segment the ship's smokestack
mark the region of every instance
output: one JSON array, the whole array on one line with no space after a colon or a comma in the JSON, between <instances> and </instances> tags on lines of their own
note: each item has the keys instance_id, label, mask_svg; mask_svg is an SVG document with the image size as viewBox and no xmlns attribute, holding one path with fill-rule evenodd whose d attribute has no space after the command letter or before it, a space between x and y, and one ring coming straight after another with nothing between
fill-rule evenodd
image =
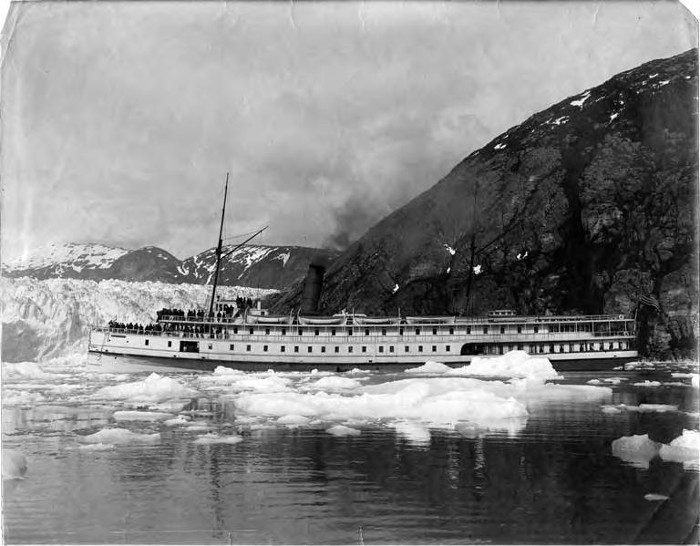
<instances>
[{"instance_id":1,"label":"ship's smokestack","mask_svg":"<svg viewBox=\"0 0 700 546\"><path fill-rule=\"evenodd\" d=\"M313 315L318 313L319 302L323 286L323 279L325 271L325 266L311 263L309 267L304 283L304 288L301 303L300 313L303 315Z\"/></svg>"}]
</instances>

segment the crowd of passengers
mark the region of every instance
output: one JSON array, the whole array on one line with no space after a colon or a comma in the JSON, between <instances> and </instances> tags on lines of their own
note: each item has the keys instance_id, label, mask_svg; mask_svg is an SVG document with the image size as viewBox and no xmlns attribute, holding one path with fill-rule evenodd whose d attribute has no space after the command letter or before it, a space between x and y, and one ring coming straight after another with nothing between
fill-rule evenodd
<instances>
[{"instance_id":1,"label":"crowd of passengers","mask_svg":"<svg viewBox=\"0 0 700 546\"><path fill-rule=\"evenodd\" d=\"M197 310L191 309L185 311L181 309L172 309L164 308L156 312L159 321L163 318L167 317L184 320L202 320L205 318L211 318L215 317L219 320L223 318L232 318L246 309L253 307L253 302L251 298L236 297L235 304L224 304L216 313L212 312L208 313L201 309Z\"/></svg>"},{"instance_id":2,"label":"crowd of passengers","mask_svg":"<svg viewBox=\"0 0 700 546\"><path fill-rule=\"evenodd\" d=\"M212 328L208 325L168 324L153 324L143 325L136 323L122 323L115 321L110 321L108 323L110 330L120 332L118 331L132 332L142 334L154 333L158 334L174 335L178 336L184 334L194 337L210 337L219 336L223 333L221 328Z\"/></svg>"},{"instance_id":3,"label":"crowd of passengers","mask_svg":"<svg viewBox=\"0 0 700 546\"><path fill-rule=\"evenodd\" d=\"M140 333L160 332L163 331L163 327L159 324L152 324L144 325L137 323L122 323L115 321L109 321L108 325L110 329L115 330L119 330L134 331Z\"/></svg>"}]
</instances>

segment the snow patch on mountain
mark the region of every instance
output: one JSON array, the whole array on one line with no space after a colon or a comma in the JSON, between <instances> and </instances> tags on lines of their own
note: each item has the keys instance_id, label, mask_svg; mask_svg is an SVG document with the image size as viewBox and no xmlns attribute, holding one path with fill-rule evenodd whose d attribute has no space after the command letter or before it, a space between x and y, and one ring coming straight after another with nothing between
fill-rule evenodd
<instances>
[{"instance_id":1,"label":"snow patch on mountain","mask_svg":"<svg viewBox=\"0 0 700 546\"><path fill-rule=\"evenodd\" d=\"M20 270L50 267L57 264L63 269L69 267L79 272L86 268L93 269L108 269L119 258L127 254L128 250L97 244L83 244L70 243L61 245L53 244L36 249L31 255L25 255L6 261L3 265L10 270Z\"/></svg>"}]
</instances>

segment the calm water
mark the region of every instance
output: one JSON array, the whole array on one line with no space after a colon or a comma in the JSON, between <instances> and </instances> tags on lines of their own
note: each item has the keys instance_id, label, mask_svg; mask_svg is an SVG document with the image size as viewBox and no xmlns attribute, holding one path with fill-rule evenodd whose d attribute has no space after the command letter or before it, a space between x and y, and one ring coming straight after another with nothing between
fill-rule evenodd
<instances>
[{"instance_id":1,"label":"calm water","mask_svg":"<svg viewBox=\"0 0 700 546\"><path fill-rule=\"evenodd\" d=\"M668 443L687 429L698 429L698 393L687 378L672 377L669 372L692 370L677 366L654 372L570 373L555 383L584 385L593 378L623 377L605 397L529 397L527 418L509 430L467 426L431 430L429 438L399 432L380 423L354 424L361 434L336 436L328 432L329 422L321 420L297 427L257 419L259 426L249 427L236 406L236 398L223 387L209 388L193 374L167 374L198 391L184 409L201 426L200 430L150 421L115 421L114 410L127 408L121 401L95 400L94 393L100 388L144 379L148 374L121 376L91 373L70 365L59 374L4 380L3 448L20 451L29 462L25 479L3 481L4 540L9 543L524 543L697 543L698 468L654 458L645 469L623 461L611 455L611 442L622 436L647 433L653 440ZM85 436L114 426L142 434L160 432L159 441L88 448L81 441ZM604 413L600 404L677 404L678 411ZM237 443L195 444L207 430L223 435L240 433L244 439ZM407 376L374 374L366 383L381 384ZM666 495L666 501L646 501L647 493ZM657 380L662 384L643 388L632 383Z\"/></svg>"}]
</instances>

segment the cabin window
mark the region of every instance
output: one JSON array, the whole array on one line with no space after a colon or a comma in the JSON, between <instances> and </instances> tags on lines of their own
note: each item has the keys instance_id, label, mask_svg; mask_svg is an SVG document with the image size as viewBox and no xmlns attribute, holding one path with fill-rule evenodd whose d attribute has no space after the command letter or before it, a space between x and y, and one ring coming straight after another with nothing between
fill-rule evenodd
<instances>
[{"instance_id":1,"label":"cabin window","mask_svg":"<svg viewBox=\"0 0 700 546\"><path fill-rule=\"evenodd\" d=\"M394 353L394 351L395 347L393 346L389 346L389 351L390 353Z\"/></svg>"},{"instance_id":2,"label":"cabin window","mask_svg":"<svg viewBox=\"0 0 700 546\"><path fill-rule=\"evenodd\" d=\"M384 348L383 346L379 346L379 352L382 353L384 352Z\"/></svg>"},{"instance_id":3,"label":"cabin window","mask_svg":"<svg viewBox=\"0 0 700 546\"><path fill-rule=\"evenodd\" d=\"M484 334L488 334L488 330L489 330L488 326L484 326L483 328L483 332Z\"/></svg>"},{"instance_id":4,"label":"cabin window","mask_svg":"<svg viewBox=\"0 0 700 546\"><path fill-rule=\"evenodd\" d=\"M382 328L381 333L382 337L383 336L387 335L387 330L386 328Z\"/></svg>"},{"instance_id":5,"label":"cabin window","mask_svg":"<svg viewBox=\"0 0 700 546\"><path fill-rule=\"evenodd\" d=\"M213 345L212 344L208 344L208 349L211 350L213 349Z\"/></svg>"},{"instance_id":6,"label":"cabin window","mask_svg":"<svg viewBox=\"0 0 700 546\"><path fill-rule=\"evenodd\" d=\"M450 345L446 345L445 350L447 351L445 352L450 352L451 348L451 346Z\"/></svg>"},{"instance_id":7,"label":"cabin window","mask_svg":"<svg viewBox=\"0 0 700 546\"><path fill-rule=\"evenodd\" d=\"M408 353L410 349L409 350L409 346L405 346L405 352Z\"/></svg>"},{"instance_id":8,"label":"cabin window","mask_svg":"<svg viewBox=\"0 0 700 546\"><path fill-rule=\"evenodd\" d=\"M347 333L348 337L349 336L353 335L353 330L352 328L348 328Z\"/></svg>"},{"instance_id":9,"label":"cabin window","mask_svg":"<svg viewBox=\"0 0 700 546\"><path fill-rule=\"evenodd\" d=\"M437 347L438 346L434 345L432 347L432 352L437 352Z\"/></svg>"},{"instance_id":10,"label":"cabin window","mask_svg":"<svg viewBox=\"0 0 700 546\"><path fill-rule=\"evenodd\" d=\"M282 328L281 331L281 335L284 335L282 336L286 335L286 328Z\"/></svg>"},{"instance_id":11,"label":"cabin window","mask_svg":"<svg viewBox=\"0 0 700 546\"><path fill-rule=\"evenodd\" d=\"M499 346L498 349L499 349L499 353L501 356L504 352L504 350L503 346Z\"/></svg>"},{"instance_id":12,"label":"cabin window","mask_svg":"<svg viewBox=\"0 0 700 546\"><path fill-rule=\"evenodd\" d=\"M466 334L467 332L467 334L471 334L471 326L467 326Z\"/></svg>"},{"instance_id":13,"label":"cabin window","mask_svg":"<svg viewBox=\"0 0 700 546\"><path fill-rule=\"evenodd\" d=\"M517 333L520 334L522 333L522 327L523 326L519 325L517 327Z\"/></svg>"},{"instance_id":14,"label":"cabin window","mask_svg":"<svg viewBox=\"0 0 700 546\"><path fill-rule=\"evenodd\" d=\"M298 330L298 335L302 336L301 335L303 334L303 330L304 329L300 328Z\"/></svg>"},{"instance_id":15,"label":"cabin window","mask_svg":"<svg viewBox=\"0 0 700 546\"><path fill-rule=\"evenodd\" d=\"M281 346L280 348L280 352L282 352L282 353L286 352L286 346Z\"/></svg>"},{"instance_id":16,"label":"cabin window","mask_svg":"<svg viewBox=\"0 0 700 546\"><path fill-rule=\"evenodd\" d=\"M554 353L554 346L555 345L551 344L549 346L549 351L550 353Z\"/></svg>"},{"instance_id":17,"label":"cabin window","mask_svg":"<svg viewBox=\"0 0 700 546\"><path fill-rule=\"evenodd\" d=\"M299 352L299 346L294 346L294 352L297 353Z\"/></svg>"},{"instance_id":18,"label":"cabin window","mask_svg":"<svg viewBox=\"0 0 700 546\"><path fill-rule=\"evenodd\" d=\"M505 334L505 326L501 326L500 328L500 332L501 334Z\"/></svg>"},{"instance_id":19,"label":"cabin window","mask_svg":"<svg viewBox=\"0 0 700 546\"><path fill-rule=\"evenodd\" d=\"M145 341L145 345L147 346L149 345L149 341L147 338Z\"/></svg>"},{"instance_id":20,"label":"cabin window","mask_svg":"<svg viewBox=\"0 0 700 546\"><path fill-rule=\"evenodd\" d=\"M319 328L315 328L314 331L314 335L317 336L318 336L320 332Z\"/></svg>"},{"instance_id":21,"label":"cabin window","mask_svg":"<svg viewBox=\"0 0 700 546\"><path fill-rule=\"evenodd\" d=\"M534 333L538 333L539 331L539 327L540 326L536 325L534 327Z\"/></svg>"},{"instance_id":22,"label":"cabin window","mask_svg":"<svg viewBox=\"0 0 700 546\"><path fill-rule=\"evenodd\" d=\"M250 335L254 334L254 328L250 328L249 330L249 334L252 334Z\"/></svg>"},{"instance_id":23,"label":"cabin window","mask_svg":"<svg viewBox=\"0 0 700 546\"><path fill-rule=\"evenodd\" d=\"M415 330L415 334L418 335L420 335L421 330L420 328L416 328Z\"/></svg>"},{"instance_id":24,"label":"cabin window","mask_svg":"<svg viewBox=\"0 0 700 546\"><path fill-rule=\"evenodd\" d=\"M369 329L365 329L364 332L365 335L369 335Z\"/></svg>"},{"instance_id":25,"label":"cabin window","mask_svg":"<svg viewBox=\"0 0 700 546\"><path fill-rule=\"evenodd\" d=\"M559 352L562 353L564 352L564 347L565 346L561 345L559 347Z\"/></svg>"},{"instance_id":26,"label":"cabin window","mask_svg":"<svg viewBox=\"0 0 700 546\"><path fill-rule=\"evenodd\" d=\"M435 327L433 327L432 332L433 335L437 335L437 328Z\"/></svg>"},{"instance_id":27,"label":"cabin window","mask_svg":"<svg viewBox=\"0 0 700 546\"><path fill-rule=\"evenodd\" d=\"M423 346L421 345L418 346L418 351L421 352L423 352Z\"/></svg>"},{"instance_id":28,"label":"cabin window","mask_svg":"<svg viewBox=\"0 0 700 546\"><path fill-rule=\"evenodd\" d=\"M449 330L449 334L452 335L454 334L454 327L450 327Z\"/></svg>"},{"instance_id":29,"label":"cabin window","mask_svg":"<svg viewBox=\"0 0 700 546\"><path fill-rule=\"evenodd\" d=\"M172 341L168 341L168 346L169 348L172 347Z\"/></svg>"},{"instance_id":30,"label":"cabin window","mask_svg":"<svg viewBox=\"0 0 700 546\"><path fill-rule=\"evenodd\" d=\"M270 328L266 328L265 331L265 335L269 335L270 333Z\"/></svg>"},{"instance_id":31,"label":"cabin window","mask_svg":"<svg viewBox=\"0 0 700 546\"><path fill-rule=\"evenodd\" d=\"M229 349L231 351L235 350L234 349L234 344L230 344Z\"/></svg>"},{"instance_id":32,"label":"cabin window","mask_svg":"<svg viewBox=\"0 0 700 546\"><path fill-rule=\"evenodd\" d=\"M334 336L336 335L336 330L337 329L333 328L331 330L331 335Z\"/></svg>"},{"instance_id":33,"label":"cabin window","mask_svg":"<svg viewBox=\"0 0 700 546\"><path fill-rule=\"evenodd\" d=\"M234 327L233 332L234 334L238 334L238 327Z\"/></svg>"},{"instance_id":34,"label":"cabin window","mask_svg":"<svg viewBox=\"0 0 700 546\"><path fill-rule=\"evenodd\" d=\"M518 350L522 351L523 349L523 344L518 344L517 346L517 350Z\"/></svg>"},{"instance_id":35,"label":"cabin window","mask_svg":"<svg viewBox=\"0 0 700 546\"><path fill-rule=\"evenodd\" d=\"M307 349L307 351L308 353L312 353L312 348L313 350L312 346L308 346Z\"/></svg>"},{"instance_id":36,"label":"cabin window","mask_svg":"<svg viewBox=\"0 0 700 546\"><path fill-rule=\"evenodd\" d=\"M402 326L399 330L399 335L401 335L401 337L404 333L404 329Z\"/></svg>"},{"instance_id":37,"label":"cabin window","mask_svg":"<svg viewBox=\"0 0 700 546\"><path fill-rule=\"evenodd\" d=\"M337 353L339 353L339 346L335 346L334 348L334 352Z\"/></svg>"},{"instance_id":38,"label":"cabin window","mask_svg":"<svg viewBox=\"0 0 700 546\"><path fill-rule=\"evenodd\" d=\"M264 345L263 347L263 351L266 352L268 351L268 345Z\"/></svg>"},{"instance_id":39,"label":"cabin window","mask_svg":"<svg viewBox=\"0 0 700 546\"><path fill-rule=\"evenodd\" d=\"M362 346L361 351L363 352L361 353L366 353L367 348L366 346Z\"/></svg>"},{"instance_id":40,"label":"cabin window","mask_svg":"<svg viewBox=\"0 0 700 546\"><path fill-rule=\"evenodd\" d=\"M249 351L247 352L251 351L251 345L246 345L246 351Z\"/></svg>"},{"instance_id":41,"label":"cabin window","mask_svg":"<svg viewBox=\"0 0 700 546\"><path fill-rule=\"evenodd\" d=\"M326 352L326 348L325 346L321 346L321 353L325 353Z\"/></svg>"},{"instance_id":42,"label":"cabin window","mask_svg":"<svg viewBox=\"0 0 700 546\"><path fill-rule=\"evenodd\" d=\"M351 353L353 352L353 346L349 346L348 348L348 352Z\"/></svg>"}]
</instances>

